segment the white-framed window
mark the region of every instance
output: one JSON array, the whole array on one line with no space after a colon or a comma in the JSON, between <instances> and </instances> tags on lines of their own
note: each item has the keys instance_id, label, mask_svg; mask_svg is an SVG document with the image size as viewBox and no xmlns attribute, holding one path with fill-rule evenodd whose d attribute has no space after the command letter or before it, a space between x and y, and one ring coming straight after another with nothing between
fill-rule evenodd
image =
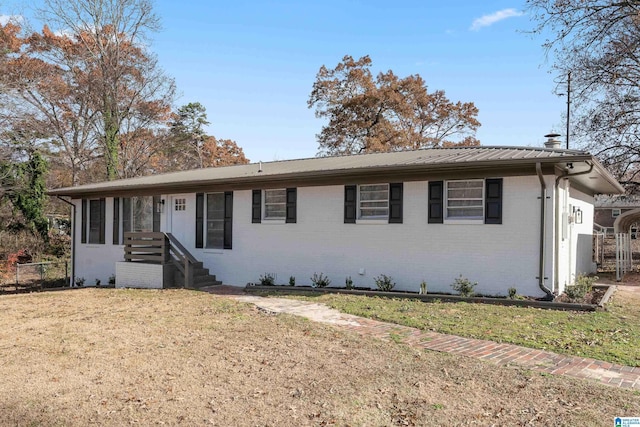
<instances>
[{"instance_id":1,"label":"white-framed window","mask_svg":"<svg viewBox=\"0 0 640 427\"><path fill-rule=\"evenodd\" d=\"M178 198L174 199L174 210L177 211L185 211L186 209L186 199L184 198Z\"/></svg>"},{"instance_id":2,"label":"white-framed window","mask_svg":"<svg viewBox=\"0 0 640 427\"><path fill-rule=\"evenodd\" d=\"M153 196L141 196L139 197L124 198L122 202L122 220L123 232L149 232L153 231Z\"/></svg>"},{"instance_id":3,"label":"white-framed window","mask_svg":"<svg viewBox=\"0 0 640 427\"><path fill-rule=\"evenodd\" d=\"M614 218L618 217L621 213L621 209L612 209L612 217Z\"/></svg>"},{"instance_id":4,"label":"white-framed window","mask_svg":"<svg viewBox=\"0 0 640 427\"><path fill-rule=\"evenodd\" d=\"M367 184L358 186L358 219L387 219L389 214L389 184Z\"/></svg>"},{"instance_id":5,"label":"white-framed window","mask_svg":"<svg viewBox=\"0 0 640 427\"><path fill-rule=\"evenodd\" d=\"M286 189L270 189L268 190L264 190L264 219L271 220L285 220L286 216Z\"/></svg>"},{"instance_id":6,"label":"white-framed window","mask_svg":"<svg viewBox=\"0 0 640 427\"><path fill-rule=\"evenodd\" d=\"M225 201L225 197L224 193L210 193L206 195L206 242L205 247L209 249L223 249L224 245L224 223Z\"/></svg>"},{"instance_id":7,"label":"white-framed window","mask_svg":"<svg viewBox=\"0 0 640 427\"><path fill-rule=\"evenodd\" d=\"M445 192L445 219L452 220L484 220L484 180L480 179L466 180L447 181Z\"/></svg>"}]
</instances>

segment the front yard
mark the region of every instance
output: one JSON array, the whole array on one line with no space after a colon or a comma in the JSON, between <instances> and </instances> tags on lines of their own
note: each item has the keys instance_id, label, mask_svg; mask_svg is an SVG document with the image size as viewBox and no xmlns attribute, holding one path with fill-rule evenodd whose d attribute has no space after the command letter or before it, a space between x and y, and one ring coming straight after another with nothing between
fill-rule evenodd
<instances>
[{"instance_id":1,"label":"front yard","mask_svg":"<svg viewBox=\"0 0 640 427\"><path fill-rule=\"evenodd\" d=\"M322 303L347 313L431 331L513 344L577 356L593 358L630 366L640 366L640 292L633 291L640 288L620 287L605 312L578 312L549 310L481 304L459 303L425 303L415 300L357 296L352 295L311 293L306 296L291 295L292 298L300 298ZM283 294L273 293L279 297Z\"/></svg>"},{"instance_id":2,"label":"front yard","mask_svg":"<svg viewBox=\"0 0 640 427\"><path fill-rule=\"evenodd\" d=\"M200 292L182 290L160 291L96 289L0 296L0 425L48 426L127 425L433 425L612 425L613 417L640 415L640 396L632 391L616 389L589 382L539 374L516 368L498 367L472 359L425 351L362 337L343 330L284 315L273 316L259 312L254 307Z\"/></svg>"}]
</instances>

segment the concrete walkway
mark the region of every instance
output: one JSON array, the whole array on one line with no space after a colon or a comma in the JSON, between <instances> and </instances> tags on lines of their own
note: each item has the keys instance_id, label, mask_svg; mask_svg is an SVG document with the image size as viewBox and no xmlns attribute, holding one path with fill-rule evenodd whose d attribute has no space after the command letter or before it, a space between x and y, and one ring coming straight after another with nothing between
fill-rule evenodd
<instances>
[{"instance_id":1,"label":"concrete walkway","mask_svg":"<svg viewBox=\"0 0 640 427\"><path fill-rule=\"evenodd\" d=\"M510 344L502 344L490 341L453 336L369 319L342 313L323 304L287 299L262 297L244 294L241 288L223 285L202 289L211 293L222 295L244 302L254 304L261 311L271 314L286 313L301 316L317 322L331 324L351 330L364 336L369 336L388 341L394 340L418 348L448 353L485 360L496 365L516 365L536 371L557 375L563 375L583 379L590 379L615 387L640 390L640 367L623 366L593 359L567 356L547 351L533 349Z\"/></svg>"}]
</instances>

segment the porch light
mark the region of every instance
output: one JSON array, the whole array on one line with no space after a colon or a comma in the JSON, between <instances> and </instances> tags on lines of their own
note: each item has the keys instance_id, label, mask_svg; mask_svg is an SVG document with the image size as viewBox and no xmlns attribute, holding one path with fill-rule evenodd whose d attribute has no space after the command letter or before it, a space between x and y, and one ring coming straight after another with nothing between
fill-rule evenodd
<instances>
[{"instance_id":1,"label":"porch light","mask_svg":"<svg viewBox=\"0 0 640 427\"><path fill-rule=\"evenodd\" d=\"M164 210L165 200L163 199L156 204L156 213L164 213Z\"/></svg>"},{"instance_id":2,"label":"porch light","mask_svg":"<svg viewBox=\"0 0 640 427\"><path fill-rule=\"evenodd\" d=\"M575 224L582 224L583 220L583 214L581 209L579 208L574 208L574 220Z\"/></svg>"}]
</instances>

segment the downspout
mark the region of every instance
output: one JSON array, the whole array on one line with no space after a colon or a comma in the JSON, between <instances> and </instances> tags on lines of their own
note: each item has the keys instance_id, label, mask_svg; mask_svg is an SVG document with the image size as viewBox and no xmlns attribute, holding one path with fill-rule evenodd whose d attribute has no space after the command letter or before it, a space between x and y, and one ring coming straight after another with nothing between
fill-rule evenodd
<instances>
[{"instance_id":1,"label":"downspout","mask_svg":"<svg viewBox=\"0 0 640 427\"><path fill-rule=\"evenodd\" d=\"M71 226L71 269L70 282L69 286L72 287L75 282L75 253L76 243L75 245L76 231L75 223L76 215L76 205L64 199L59 196L55 196L60 200L65 203L71 206L72 210L71 221L70 220Z\"/></svg>"},{"instance_id":2,"label":"downspout","mask_svg":"<svg viewBox=\"0 0 640 427\"><path fill-rule=\"evenodd\" d=\"M556 217L555 226L555 241L554 248L555 252L554 257L555 278L554 285L555 290L559 291L559 280L558 276L559 266L559 253L560 239L559 235L560 231L560 222L558 219L560 211L559 200L559 184L560 180L573 176L588 174L593 170L595 164L584 161L591 167L586 171L578 172L574 174L569 174L569 172L565 171L556 178L554 190L555 192L555 219Z\"/></svg>"},{"instance_id":3,"label":"downspout","mask_svg":"<svg viewBox=\"0 0 640 427\"><path fill-rule=\"evenodd\" d=\"M546 219L546 209L547 189L542 172L541 163L537 161L536 166L536 170L540 183L541 188L540 197L540 237L539 260L539 286L541 290L545 292L547 300L553 300L555 297L551 290L548 289L545 283L545 241Z\"/></svg>"}]
</instances>

